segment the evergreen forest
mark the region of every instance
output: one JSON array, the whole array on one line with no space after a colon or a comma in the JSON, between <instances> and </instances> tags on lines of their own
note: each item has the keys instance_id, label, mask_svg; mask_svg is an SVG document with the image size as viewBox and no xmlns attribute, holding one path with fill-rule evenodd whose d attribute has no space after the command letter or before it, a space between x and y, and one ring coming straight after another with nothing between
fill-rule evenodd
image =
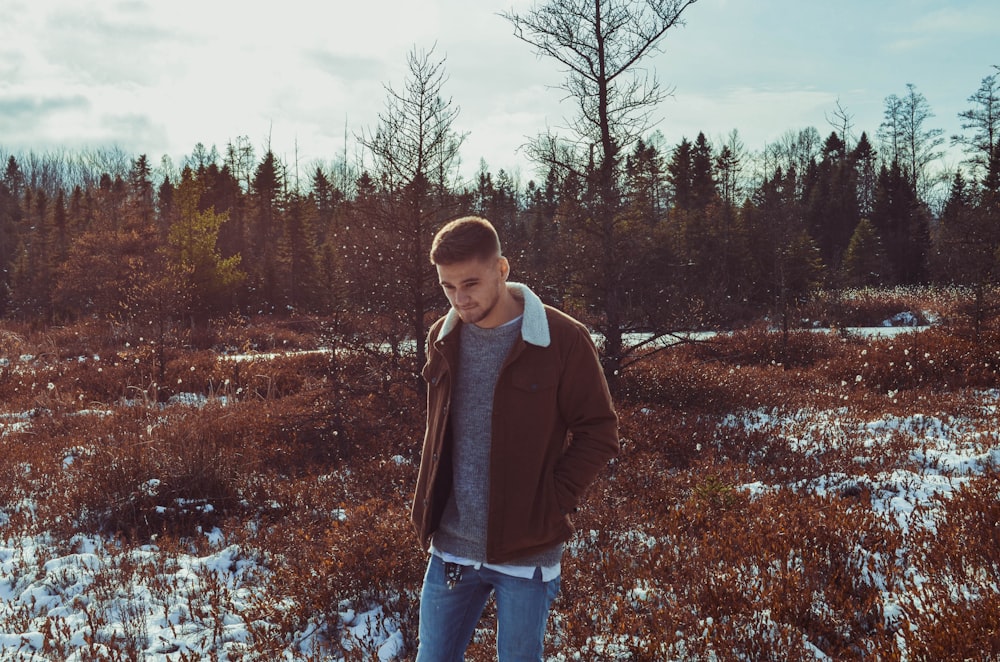
<instances>
[{"instance_id":1,"label":"evergreen forest","mask_svg":"<svg viewBox=\"0 0 1000 662\"><path fill-rule=\"evenodd\" d=\"M45 325L89 319L154 326L163 334L182 333L198 345L211 346L213 320L262 314L335 319L338 331L376 333L396 346L420 337L444 303L426 255L433 232L448 220L467 214L485 215L498 227L516 279L530 283L544 299L579 316L605 337L608 363L616 371L631 360L628 339L688 330L730 328L763 316L786 328L797 325L795 309L820 290L931 284L963 285L975 290L981 318L1000 257L1000 67L984 78L961 115L964 134L947 137L932 125L934 113L914 84L885 98L884 122L872 131L855 129L851 114L837 103L826 136L816 127L790 129L775 143L750 150L735 130L714 143L703 132L672 145L656 130L623 114L603 116L595 124L606 144L578 149L589 129L572 141L543 135L531 146L539 177L525 181L501 169L493 173L484 161L472 178L459 175L461 135L453 127L459 111L445 95L444 61L414 49L404 90L391 88L377 126L357 137L359 157L351 163L345 154L301 169L239 136L220 149L197 144L178 167L165 155L157 167L147 154L134 155L116 147L78 152L5 153L0 185L0 314L14 320ZM965 160L951 172L941 167L944 145L962 146Z\"/></svg>"}]
</instances>

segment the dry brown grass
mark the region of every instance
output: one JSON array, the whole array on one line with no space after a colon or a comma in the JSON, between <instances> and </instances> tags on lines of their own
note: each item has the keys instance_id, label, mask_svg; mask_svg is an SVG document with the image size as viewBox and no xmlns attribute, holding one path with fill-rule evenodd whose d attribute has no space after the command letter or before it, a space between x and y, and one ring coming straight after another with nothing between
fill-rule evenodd
<instances>
[{"instance_id":1,"label":"dry brown grass","mask_svg":"<svg viewBox=\"0 0 1000 662\"><path fill-rule=\"evenodd\" d=\"M810 325L845 327L867 327L878 326L900 313L910 313L922 324L933 322L949 324L961 324L968 319L971 312L972 293L961 288L935 287L897 287L890 289L868 288L821 292L801 308L800 313L802 320Z\"/></svg>"},{"instance_id":2,"label":"dry brown grass","mask_svg":"<svg viewBox=\"0 0 1000 662\"><path fill-rule=\"evenodd\" d=\"M875 452L859 429L884 417L965 416L981 453L995 449L997 427L983 407L982 390L1000 387L1000 333L987 334L977 343L959 326L882 340L798 332L789 343L757 326L702 345L681 346L638 364L626 376L625 395L619 403L623 449L590 493L564 563L563 594L554 607L548 646L554 660L634 660L699 659L812 660L817 648L836 660L901 659L955 659L1000 653L1000 509L994 472L955 477L964 484L954 498L937 501L935 518L904 527L874 506L887 497L879 477L890 473L930 471L913 452L927 444L916 429L882 436ZM156 541L159 550L203 551L211 545L202 534L214 528L261 565L244 615L251 637L245 659L279 657L297 632L317 630L328 649L350 660L370 659L372 650L343 648L344 610L381 606L414 649L418 590L425 561L407 522L424 418L413 366L363 350L234 360L207 350L170 350L162 369L153 348L132 338L114 346L114 334L90 325L81 328L0 334L7 363L0 368L0 391L6 415L0 440L0 536L49 533L71 549L81 535L103 535L124 551ZM317 349L320 325L259 331L229 327L220 339L225 347ZM162 581L162 566L121 561L110 581ZM493 660L493 641L486 635L473 643L468 660ZM54 621L46 639L55 660L68 637ZM123 660L139 647L124 640L102 645ZM228 595L221 585L192 608L208 608ZM0 625L12 632L30 614L20 613ZM754 411L772 415L779 423L753 424Z\"/></svg>"}]
</instances>

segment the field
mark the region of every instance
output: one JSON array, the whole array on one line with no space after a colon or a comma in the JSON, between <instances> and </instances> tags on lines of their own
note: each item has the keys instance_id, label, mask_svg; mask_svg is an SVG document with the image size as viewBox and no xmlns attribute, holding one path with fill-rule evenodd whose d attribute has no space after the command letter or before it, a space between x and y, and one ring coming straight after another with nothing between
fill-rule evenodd
<instances>
[{"instance_id":1,"label":"field","mask_svg":"<svg viewBox=\"0 0 1000 662\"><path fill-rule=\"evenodd\" d=\"M554 608L548 636L549 660L964 660L1000 655L1000 435L1000 329L993 323L974 333L962 291L865 292L814 302L802 310L803 326L829 328L777 333L766 323L659 351L626 371L617 397L623 449L585 499L563 565L563 591ZM96 324L40 329L4 327L0 340L0 660L407 660L414 652L418 592L426 559L407 522L423 427L423 407L411 359L341 335L324 320L254 319L218 325L212 350L185 349L145 330ZM495 659L488 612L466 659ZM925 326L890 335L855 330L891 319L919 319Z\"/></svg>"}]
</instances>

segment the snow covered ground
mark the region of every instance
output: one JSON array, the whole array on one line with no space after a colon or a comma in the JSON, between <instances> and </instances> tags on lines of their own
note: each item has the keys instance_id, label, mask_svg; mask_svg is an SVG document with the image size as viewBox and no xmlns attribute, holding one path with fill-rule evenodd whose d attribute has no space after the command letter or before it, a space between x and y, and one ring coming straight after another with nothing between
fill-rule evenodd
<instances>
[{"instance_id":1,"label":"snow covered ground","mask_svg":"<svg viewBox=\"0 0 1000 662\"><path fill-rule=\"evenodd\" d=\"M253 620L254 609L264 603L281 605L282 596L263 594L264 563L253 552L226 542L224 534L218 529L205 533L214 551L203 556L163 552L155 544L127 550L111 540L83 535L58 545L47 535L0 539L0 620L8 631L0 633L0 660L80 662L95 659L120 659L112 654L117 650L132 651L132 659L157 660L244 659L254 638L269 629L269 623ZM344 649L360 646L376 651L380 660L393 660L402 648L402 635L378 608L360 614L345 608L341 615ZM314 624L288 642L285 659L309 659L317 654L316 628Z\"/></svg>"},{"instance_id":2,"label":"snow covered ground","mask_svg":"<svg viewBox=\"0 0 1000 662\"><path fill-rule=\"evenodd\" d=\"M68 543L55 541L48 535L9 537L2 534L9 514L0 511L0 620L8 630L0 634L0 660L83 660L106 644L127 642L147 660L240 659L248 644L268 624L253 621L253 605L265 600L278 605L283 596L260 594L265 566L254 552L227 542L226 532L216 529L204 533L212 551L204 556L163 552L154 545L129 550L108 539L80 535ZM722 425L762 429L781 435L795 451L808 454L829 450L816 444L836 444L838 439L850 439L877 455L880 445L901 434L914 439L913 466L864 476L828 475L794 487L820 493L860 484L871 490L873 510L905 527L933 520L939 497L947 496L971 477L1000 465L996 439L983 439L981 423L962 416L914 415L859 422L841 410L781 412L759 410L734 413ZM378 652L379 660L392 660L402 648L402 634L379 609L357 614L344 607L344 646L363 645ZM287 644L285 659L303 659L317 651L312 632L307 627ZM1000 391L982 392L980 413L983 418L995 417ZM755 493L774 487L750 483L741 488ZM885 595L889 619L899 596ZM69 645L62 650L52 650L49 642L57 639ZM6 427L22 425L22 420L7 420ZM822 435L812 434L818 425L825 429ZM60 637L50 637L51 632L65 633Z\"/></svg>"}]
</instances>

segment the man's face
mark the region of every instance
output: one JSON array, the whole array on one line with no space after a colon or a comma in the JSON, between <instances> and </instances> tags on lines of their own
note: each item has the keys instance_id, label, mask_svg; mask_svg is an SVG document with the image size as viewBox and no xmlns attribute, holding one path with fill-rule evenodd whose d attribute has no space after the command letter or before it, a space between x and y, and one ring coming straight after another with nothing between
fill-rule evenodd
<instances>
[{"instance_id":1,"label":"man's face","mask_svg":"<svg viewBox=\"0 0 1000 662\"><path fill-rule=\"evenodd\" d=\"M463 262L447 265L436 265L440 283L450 303L465 323L474 324L486 328L491 328L497 325L497 304L505 290L508 267L506 258L502 257L484 259L471 259Z\"/></svg>"}]
</instances>

